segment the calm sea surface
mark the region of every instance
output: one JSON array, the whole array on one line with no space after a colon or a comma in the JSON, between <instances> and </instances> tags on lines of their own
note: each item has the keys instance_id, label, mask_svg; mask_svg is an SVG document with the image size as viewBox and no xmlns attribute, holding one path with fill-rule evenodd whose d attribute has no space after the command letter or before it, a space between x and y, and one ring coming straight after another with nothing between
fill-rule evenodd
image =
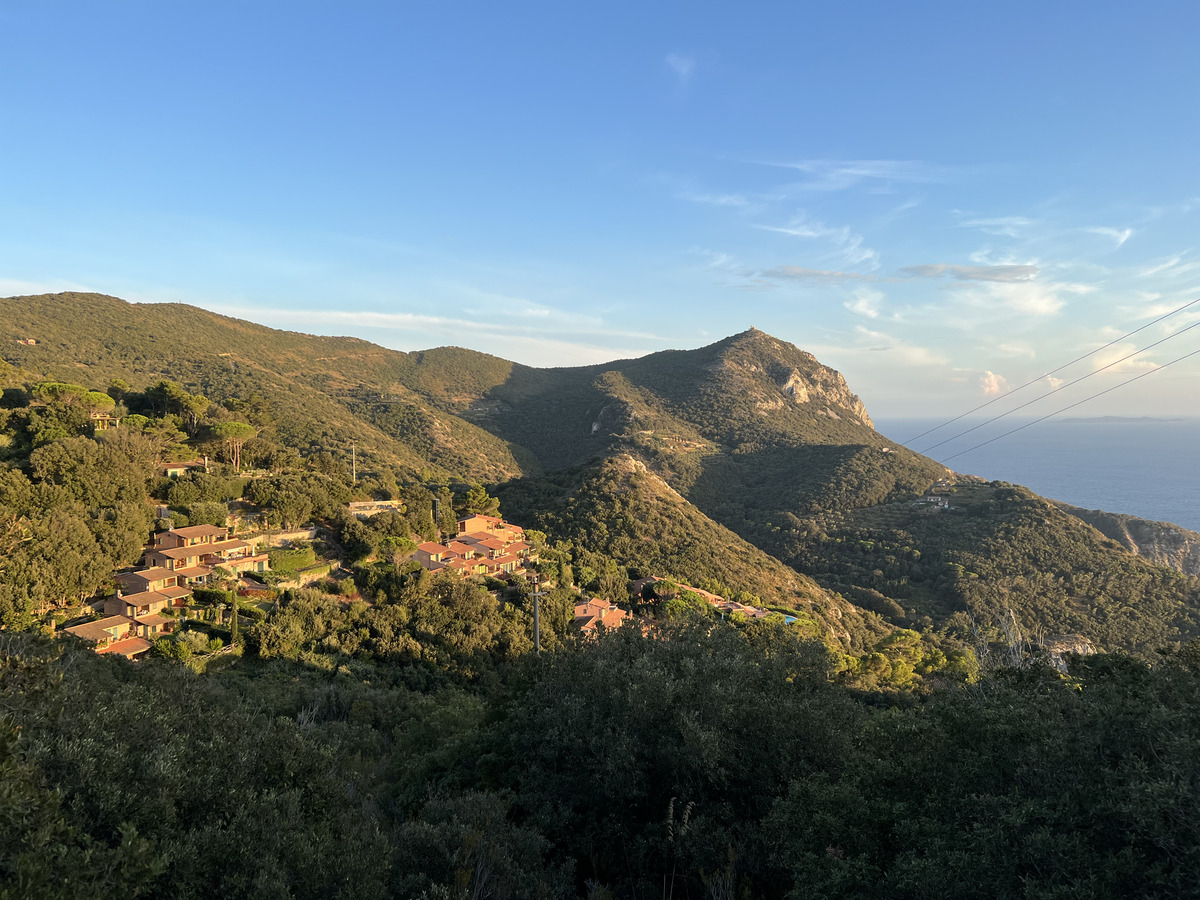
<instances>
[{"instance_id":1,"label":"calm sea surface","mask_svg":"<svg viewBox=\"0 0 1200 900\"><path fill-rule=\"evenodd\" d=\"M1024 423L1014 418L995 423L926 452L927 448L978 423L967 418L919 439L911 438L940 423L934 420L888 419L875 422L878 431L889 438L940 461L957 472L1025 485L1043 496L1086 508L1125 513L1148 519L1170 522L1200 532L1200 419L1066 419L1041 423L954 458L950 456Z\"/></svg>"}]
</instances>

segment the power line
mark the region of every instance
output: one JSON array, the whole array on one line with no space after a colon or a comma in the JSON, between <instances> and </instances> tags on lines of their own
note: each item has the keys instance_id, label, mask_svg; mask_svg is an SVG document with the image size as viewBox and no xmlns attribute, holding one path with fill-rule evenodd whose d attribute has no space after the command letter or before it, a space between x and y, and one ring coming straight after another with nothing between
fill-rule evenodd
<instances>
[{"instance_id":1,"label":"power line","mask_svg":"<svg viewBox=\"0 0 1200 900\"><path fill-rule=\"evenodd\" d=\"M1155 368L1142 373L1127 380L1069 405L974 446L958 452L941 461L944 463L1015 433L1025 429L1113 391L1149 375L1153 374L1200 353L1200 348Z\"/></svg>"},{"instance_id":2,"label":"power line","mask_svg":"<svg viewBox=\"0 0 1200 900\"><path fill-rule=\"evenodd\" d=\"M1200 326L1200 320L1141 349L1132 352L1123 357L1100 368L1081 376L1070 382L1058 386L1049 391L1022 404L939 442L919 452L925 454L943 445L966 435L976 430L1008 416L1035 403L1105 371L1125 361L1183 334L1192 329Z\"/></svg>"},{"instance_id":3,"label":"power line","mask_svg":"<svg viewBox=\"0 0 1200 900\"><path fill-rule=\"evenodd\" d=\"M1200 302L1200 296L1186 304L1113 340L1106 344L1048 372L1036 377L1003 395L991 399L959 415L929 429L905 441L904 444L910 444L921 438L976 412L1011 396L1027 387L1053 375L1130 337L1183 311Z\"/></svg>"}]
</instances>

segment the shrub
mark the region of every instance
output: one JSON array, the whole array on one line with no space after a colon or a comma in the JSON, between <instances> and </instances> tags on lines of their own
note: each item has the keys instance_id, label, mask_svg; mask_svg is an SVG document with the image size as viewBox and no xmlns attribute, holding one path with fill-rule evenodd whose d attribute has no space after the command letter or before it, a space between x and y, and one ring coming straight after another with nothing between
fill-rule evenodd
<instances>
[{"instance_id":1,"label":"shrub","mask_svg":"<svg viewBox=\"0 0 1200 900\"><path fill-rule=\"evenodd\" d=\"M312 547L306 548L284 549L270 549L269 554L270 569L275 572L291 572L311 566L316 562L316 555Z\"/></svg>"}]
</instances>

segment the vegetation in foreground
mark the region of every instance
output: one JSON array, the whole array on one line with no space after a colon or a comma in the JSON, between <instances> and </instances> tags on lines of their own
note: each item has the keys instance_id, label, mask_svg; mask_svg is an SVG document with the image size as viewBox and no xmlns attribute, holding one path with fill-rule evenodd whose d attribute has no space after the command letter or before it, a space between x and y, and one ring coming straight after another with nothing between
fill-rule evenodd
<instances>
[{"instance_id":1,"label":"vegetation in foreground","mask_svg":"<svg viewBox=\"0 0 1200 900\"><path fill-rule=\"evenodd\" d=\"M137 308L110 298L59 296L2 307L25 342L0 376L0 897L557 897L1176 896L1195 891L1200 746L1198 580L1145 564L1015 485L959 485L946 511L912 503L942 470L881 438L841 379L795 348L753 331L699 350L586 369L539 372L463 350L396 355L363 342L289 335L179 307ZM320 539L270 553L277 583L316 577L310 588L197 591L197 607L136 666L49 634L110 590L113 572L134 562L151 527L224 522L233 516L272 532L314 523ZM540 548L542 656L532 655L532 598L524 587L431 576L410 558L416 543L452 529L456 512L495 512L497 500L476 482L513 477L499 497ZM693 594L628 597L625 585L641 575L668 576L790 617L724 621ZM1015 613L1022 624L1136 652L1052 658L1001 640ZM632 604L633 625L586 640L570 624L574 603L593 594ZM160 464L204 455L210 471L165 479ZM363 523L346 512L349 501L372 499L395 505ZM83 302L95 316L61 314Z\"/></svg>"},{"instance_id":2,"label":"vegetation in foreground","mask_svg":"<svg viewBox=\"0 0 1200 900\"><path fill-rule=\"evenodd\" d=\"M1151 667L1121 655L1077 658L1066 675L1032 661L909 703L831 685L827 651L775 624L743 628L693 621L672 624L653 637L626 628L583 646L525 658L487 691L449 681L423 688L283 661L245 661L201 676L166 660L133 665L31 636L5 636L0 643L0 817L10 838L0 849L0 895L15 897L139 896L416 897L974 897L1184 896L1192 891L1200 853L1200 656L1194 646Z\"/></svg>"}]
</instances>

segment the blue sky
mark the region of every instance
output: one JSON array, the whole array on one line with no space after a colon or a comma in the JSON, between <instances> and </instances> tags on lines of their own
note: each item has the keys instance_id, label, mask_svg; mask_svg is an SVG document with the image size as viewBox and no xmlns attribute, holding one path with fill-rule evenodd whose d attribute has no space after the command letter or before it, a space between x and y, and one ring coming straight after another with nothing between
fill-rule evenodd
<instances>
[{"instance_id":1,"label":"blue sky","mask_svg":"<svg viewBox=\"0 0 1200 900\"><path fill-rule=\"evenodd\" d=\"M0 295L87 288L138 301L178 300L284 329L361 336L400 350L458 344L535 365L579 364L707 343L752 325L795 343L842 371L875 416L951 416L1200 297L1200 117L1196 116L1194 52L1200 8L1188 3L617 3L589 4L311 3L103 4L16 1L0 7L6 55L0 78ZM1193 412L1200 355L1081 408L1080 414L1155 414ZM1051 398L1034 413L1065 404L1200 348L1200 327ZM1200 305L1060 374L1067 381L1200 320Z\"/></svg>"}]
</instances>

